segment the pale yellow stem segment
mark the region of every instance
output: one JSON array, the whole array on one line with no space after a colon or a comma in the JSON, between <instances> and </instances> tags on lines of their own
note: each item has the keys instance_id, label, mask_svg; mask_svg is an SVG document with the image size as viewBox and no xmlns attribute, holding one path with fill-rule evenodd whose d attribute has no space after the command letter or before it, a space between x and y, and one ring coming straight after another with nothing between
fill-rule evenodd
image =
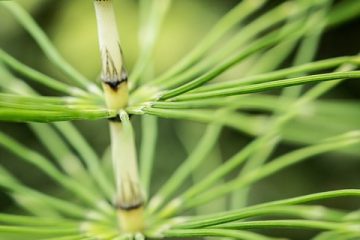
<instances>
[{"instance_id":1,"label":"pale yellow stem segment","mask_svg":"<svg viewBox=\"0 0 360 240\"><path fill-rule=\"evenodd\" d=\"M101 78L106 100L107 106L112 109L119 110L127 106L128 101L128 97L127 74L124 67L123 62L122 54L114 9L112 0L94 0L98 30L98 35L100 51L102 63L102 69Z\"/></svg>"},{"instance_id":2,"label":"pale yellow stem segment","mask_svg":"<svg viewBox=\"0 0 360 240\"><path fill-rule=\"evenodd\" d=\"M116 201L118 214L118 218L122 231L133 233L138 232L142 232L144 228L144 213L143 209L144 201L144 196L139 179L136 153L132 127L127 115L125 111L120 111L120 118L121 122L110 122L112 156L116 179L117 192L117 197Z\"/></svg>"}]
</instances>

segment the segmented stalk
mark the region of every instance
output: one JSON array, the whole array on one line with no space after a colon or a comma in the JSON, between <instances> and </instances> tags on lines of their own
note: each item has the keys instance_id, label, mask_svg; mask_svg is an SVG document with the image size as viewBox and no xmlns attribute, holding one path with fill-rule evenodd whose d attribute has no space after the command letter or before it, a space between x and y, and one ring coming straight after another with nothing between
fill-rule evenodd
<instances>
[{"instance_id":1,"label":"segmented stalk","mask_svg":"<svg viewBox=\"0 0 360 240\"><path fill-rule=\"evenodd\" d=\"M119 224L121 230L128 233L142 232L144 226L143 213L144 197L139 179L136 153L131 123L126 112L121 109L125 108L128 102L128 95L127 74L124 66L113 6L112 0L94 0L97 19L99 42L102 64L102 68L101 79L106 103L108 108L115 110L119 113L117 117L109 119L113 163L116 181L116 190L115 205L117 209Z\"/></svg>"}]
</instances>

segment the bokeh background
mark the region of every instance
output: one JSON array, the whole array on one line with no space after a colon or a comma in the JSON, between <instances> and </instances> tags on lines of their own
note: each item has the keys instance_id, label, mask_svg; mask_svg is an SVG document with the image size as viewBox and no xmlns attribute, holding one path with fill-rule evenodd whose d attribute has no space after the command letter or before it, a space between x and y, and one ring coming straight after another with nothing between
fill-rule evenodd
<instances>
[{"instance_id":1,"label":"bokeh background","mask_svg":"<svg viewBox=\"0 0 360 240\"><path fill-rule=\"evenodd\" d=\"M31 14L48 35L62 55L74 66L87 77L97 82L100 69L95 17L92 2L88 0L18 0ZM343 152L328 154L292 167L258 183L251 193L251 202L253 203L339 188L360 188L360 149L353 149L351 153ZM187 53L205 35L218 19L239 2L235 0L175 0L166 18L155 52L155 72L161 73ZM187 155L185 148L179 139L179 132L191 139L196 139L202 134L203 124L171 120L160 120L159 142L157 147L155 171L156 175L151 190L156 190ZM51 65L31 38L6 11L0 8L0 47L25 63L54 77L66 81L64 77L55 67ZM324 33L315 59L357 54L360 50L360 17ZM128 70L131 71L138 54L137 38L138 26L138 2L134 0L115 0L122 45ZM35 188L54 193L60 191L46 177L34 168L0 148L0 163L11 170L20 179ZM75 123L80 129L99 155L102 156L106 153L109 143L108 131L105 120L91 122L79 121ZM235 130L224 128L216 153L223 159L228 158L252 138ZM10 134L26 145L49 156L25 124L17 123L0 123L0 130ZM350 99L359 104L360 92L360 83L357 79L343 83L323 98ZM360 208L360 204L350 199L343 199L338 201L327 201L328 205L345 208ZM16 211L10 198L0 192L0 211ZM287 152L299 146L285 141L273 156ZM359 105L358 119L352 119L353 125L360 129L360 103ZM46 95L56 95L56 94L38 86L32 85ZM139 119L134 117L135 128L139 136ZM270 1L272 5L283 1ZM309 131L315 138L317 133Z\"/></svg>"}]
</instances>

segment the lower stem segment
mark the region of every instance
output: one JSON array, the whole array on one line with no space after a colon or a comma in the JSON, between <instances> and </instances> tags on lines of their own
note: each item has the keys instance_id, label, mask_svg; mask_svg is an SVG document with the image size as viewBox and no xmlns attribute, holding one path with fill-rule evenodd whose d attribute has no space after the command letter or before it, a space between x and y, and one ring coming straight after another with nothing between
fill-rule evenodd
<instances>
[{"instance_id":1,"label":"lower stem segment","mask_svg":"<svg viewBox=\"0 0 360 240\"><path fill-rule=\"evenodd\" d=\"M123 231L129 233L142 232L144 225L144 196L139 179L135 146L132 127L127 114L125 111L120 111L120 121L110 121L111 144L113 164L115 172L117 192L115 202L117 209L118 218L120 227Z\"/></svg>"}]
</instances>

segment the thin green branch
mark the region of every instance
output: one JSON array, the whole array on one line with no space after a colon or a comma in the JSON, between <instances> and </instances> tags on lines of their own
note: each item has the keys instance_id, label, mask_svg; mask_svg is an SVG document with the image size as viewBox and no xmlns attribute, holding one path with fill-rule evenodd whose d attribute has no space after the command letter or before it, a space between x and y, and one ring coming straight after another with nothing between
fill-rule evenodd
<instances>
[{"instance_id":1,"label":"thin green branch","mask_svg":"<svg viewBox=\"0 0 360 240\"><path fill-rule=\"evenodd\" d=\"M323 2L323 6L321 6L319 10L314 10L310 16L322 24L317 24L310 28L308 32L305 34L304 38L300 43L299 48L293 61L294 66L306 63L312 61L315 55L319 42L320 38L325 26L325 22L324 20L332 2L327 0ZM268 143L270 144L265 144L245 163L244 167L240 170L239 176L244 175L253 170L262 166L269 157L275 150L277 145L280 141L280 137L275 141ZM233 207L237 208L246 205L248 196L250 191L250 186L237 191L232 194L232 203ZM291 99L291 100L296 99L301 93L302 85L284 89L276 105L284 101ZM273 117L274 118L269 121L276 122L276 118L280 115L285 113L279 111L275 111ZM277 131L280 131L283 126L279 126ZM270 66L275 66L274 64L270 64ZM301 76L300 74L295 76ZM269 70L274 70L270 68Z\"/></svg>"},{"instance_id":2,"label":"thin green branch","mask_svg":"<svg viewBox=\"0 0 360 240\"><path fill-rule=\"evenodd\" d=\"M195 48L188 54L177 64L172 68L158 78L153 82L156 84L160 84L166 82L170 78L189 68L192 64L198 61L217 41L238 24L251 15L261 7L266 1L262 0L247 0L240 3L229 12L221 19L217 23L213 28Z\"/></svg>"},{"instance_id":3,"label":"thin green branch","mask_svg":"<svg viewBox=\"0 0 360 240\"><path fill-rule=\"evenodd\" d=\"M276 238L269 237L265 236L255 233L247 231L241 230L236 230L223 229L219 228L217 229L172 229L165 231L162 235L165 237L187 238L194 237L223 237L235 239L248 240L276 240Z\"/></svg>"},{"instance_id":4,"label":"thin green branch","mask_svg":"<svg viewBox=\"0 0 360 240\"><path fill-rule=\"evenodd\" d=\"M266 118L261 116L257 117L252 117L245 114L237 113L227 113L217 118L212 118L213 111L209 110L175 110L154 108L146 107L140 110L144 113L164 118L179 119L185 120L196 121L204 123L216 123L231 127L233 128L251 135L257 135L264 130L264 125ZM129 109L129 113L139 114L139 111L132 111Z\"/></svg>"},{"instance_id":5,"label":"thin green branch","mask_svg":"<svg viewBox=\"0 0 360 240\"><path fill-rule=\"evenodd\" d=\"M142 116L142 135L140 153L140 175L143 186L147 196L149 196L150 190L151 177L153 172L153 164L154 162L158 131L158 121L156 117L150 116Z\"/></svg>"},{"instance_id":6,"label":"thin green branch","mask_svg":"<svg viewBox=\"0 0 360 240\"><path fill-rule=\"evenodd\" d=\"M51 125L36 123L29 123L29 126L39 140L48 150L51 155L57 162L64 172L73 178L79 181L85 185L89 185L93 184L91 177L82 164L81 160L75 155L69 147L63 140Z\"/></svg>"},{"instance_id":7,"label":"thin green branch","mask_svg":"<svg viewBox=\"0 0 360 240\"><path fill-rule=\"evenodd\" d=\"M161 95L159 99L164 100L175 97L198 87L213 79L240 62L253 54L258 51L272 46L290 35L301 35L306 27L300 27L299 29L298 23L294 23L287 26L282 29L273 32L262 37L250 44L244 49L238 53L227 59L222 63L203 75L193 80L174 89L168 91Z\"/></svg>"},{"instance_id":8,"label":"thin green branch","mask_svg":"<svg viewBox=\"0 0 360 240\"><path fill-rule=\"evenodd\" d=\"M104 108L96 104L90 99L82 99L70 97L54 97L32 96L26 96L0 93L0 120L15 121L36 121L40 122L59 121L81 119L92 119L107 118L116 115L116 112Z\"/></svg>"},{"instance_id":9,"label":"thin green branch","mask_svg":"<svg viewBox=\"0 0 360 240\"><path fill-rule=\"evenodd\" d=\"M92 240L92 237L85 236L82 234L78 234L74 235L70 235L59 237L55 237L53 238L54 237L43 239L44 240Z\"/></svg>"},{"instance_id":10,"label":"thin green branch","mask_svg":"<svg viewBox=\"0 0 360 240\"><path fill-rule=\"evenodd\" d=\"M16 19L29 33L34 39L42 50L52 63L56 65L60 69L71 79L75 82L79 84L87 90L98 95L100 94L100 89L93 83L87 79L83 76L68 63L67 63L54 47L51 42L41 28L37 24L31 16L17 3L13 1L1 1L0 4L10 11Z\"/></svg>"},{"instance_id":11,"label":"thin green branch","mask_svg":"<svg viewBox=\"0 0 360 240\"><path fill-rule=\"evenodd\" d=\"M131 80L131 84L130 88L133 88L141 79L143 74L148 66L151 65L151 61L153 56L154 49L159 32L165 16L173 0L168 0L152 1L142 0L140 6L141 16L141 23L139 32L138 36L138 40L140 49L140 53L138 59L130 76L129 77Z\"/></svg>"},{"instance_id":12,"label":"thin green branch","mask_svg":"<svg viewBox=\"0 0 360 240\"><path fill-rule=\"evenodd\" d=\"M158 87L162 89L169 89L184 84L205 73L213 69L220 62L221 62L235 52L246 47L246 44L250 44L252 39L254 41L256 36L261 34L265 30L277 25L288 17L296 15L297 11L293 11L294 6L287 2L265 13L249 24L240 29L235 36L231 38L228 42L223 43L216 52L211 54L197 63L193 64L179 74L163 82ZM293 36L289 36L289 39L296 39L300 37L300 35Z\"/></svg>"},{"instance_id":13,"label":"thin green branch","mask_svg":"<svg viewBox=\"0 0 360 240\"><path fill-rule=\"evenodd\" d=\"M73 110L68 112L60 111L51 111L29 110L22 110L11 108L0 108L0 121L23 122L48 122L61 121L84 120L94 120L106 118L110 118L114 116L113 114L110 114L108 110L85 110L77 111Z\"/></svg>"},{"instance_id":14,"label":"thin green branch","mask_svg":"<svg viewBox=\"0 0 360 240\"><path fill-rule=\"evenodd\" d=\"M18 235L23 235L24 238L27 235L42 235L59 236L73 234L78 234L79 232L79 228L78 226L74 227L47 227L49 226L43 227L39 227L39 226L35 228L33 227L13 226L1 226L0 224L0 235L3 234L8 234L10 233Z\"/></svg>"},{"instance_id":15,"label":"thin green branch","mask_svg":"<svg viewBox=\"0 0 360 240\"><path fill-rule=\"evenodd\" d=\"M354 240L360 237L360 234L357 232L350 232L347 230L335 230L331 231L323 232L311 239L314 240Z\"/></svg>"},{"instance_id":16,"label":"thin green branch","mask_svg":"<svg viewBox=\"0 0 360 240\"><path fill-rule=\"evenodd\" d=\"M1 213L0 216L0 223L11 225L32 226L50 226L48 227L55 226L72 226L76 224L76 222L65 218L61 219L57 218L51 218L47 217L47 218L43 217L27 216L20 215L6 214Z\"/></svg>"},{"instance_id":17,"label":"thin green branch","mask_svg":"<svg viewBox=\"0 0 360 240\"><path fill-rule=\"evenodd\" d=\"M85 163L91 176L92 176L99 188L105 195L108 200L110 200L114 197L115 189L112 183L106 178L105 173L101 171L100 160L95 152L86 140L77 129L75 126L70 123L66 122L56 122L58 123L53 123L56 129L58 129L60 133L65 139L75 150L79 154L81 158Z\"/></svg>"},{"instance_id":18,"label":"thin green branch","mask_svg":"<svg viewBox=\"0 0 360 240\"><path fill-rule=\"evenodd\" d=\"M246 161L250 154L260 146L269 141L275 140L271 138L264 138L256 141L253 141L232 157L226 161L217 169L210 174L200 182L195 184L184 192L181 196L174 199L160 212L160 217L168 216L173 214L180 208L184 207L184 202L183 202L185 198L191 198L202 192L207 190L210 187L217 181L235 168L241 165L245 161Z\"/></svg>"},{"instance_id":19,"label":"thin green branch","mask_svg":"<svg viewBox=\"0 0 360 240\"><path fill-rule=\"evenodd\" d=\"M15 140L11 138L3 133L0 133L0 144L8 150L27 162L35 166L66 189L67 189L71 192L76 196L89 205L93 207L98 207L99 199L100 197L95 194L90 188L85 188L80 184L69 178L56 169L48 160L38 153L22 145Z\"/></svg>"},{"instance_id":20,"label":"thin green branch","mask_svg":"<svg viewBox=\"0 0 360 240\"><path fill-rule=\"evenodd\" d=\"M277 80L291 76L302 74L308 74L313 72L335 68L340 66L344 64L353 64L357 67L360 63L360 59L359 56L348 56L342 57L332 58L324 60L307 63L301 65L270 72L262 74L246 77L239 79L221 83L216 83L209 85L204 86L193 91L196 92L205 92L214 90L218 90L240 86L267 82Z\"/></svg>"},{"instance_id":21,"label":"thin green branch","mask_svg":"<svg viewBox=\"0 0 360 240\"><path fill-rule=\"evenodd\" d=\"M262 168L256 169L243 176L234 179L224 184L220 187L212 189L206 192L199 196L192 198L186 205L186 200L183 207L187 208L196 206L205 202L211 201L213 199L228 193L232 191L246 186L259 180L269 176L285 168L310 158L317 155L337 149L344 148L359 143L360 139L359 132L351 132L349 133L324 142L311 146L300 149L284 155L276 159L265 165ZM189 199L185 194L184 199Z\"/></svg>"},{"instance_id":22,"label":"thin green branch","mask_svg":"<svg viewBox=\"0 0 360 240\"><path fill-rule=\"evenodd\" d=\"M37 82L45 86L60 92L70 95L86 96L87 94L86 92L79 88L68 85L48 76L42 73L31 68L20 62L8 54L4 51L0 49L0 61L4 62L5 63L13 69L32 80Z\"/></svg>"},{"instance_id":23,"label":"thin green branch","mask_svg":"<svg viewBox=\"0 0 360 240\"><path fill-rule=\"evenodd\" d=\"M184 182L186 178L190 176L191 172L199 166L205 160L207 156L214 146L221 132L222 126L217 124L212 124L207 127L205 132L196 147L193 149L191 153L177 169L167 181L160 189L156 195L152 199L149 204L148 209L149 212L152 213L156 211ZM214 117L216 118L216 113Z\"/></svg>"},{"instance_id":24,"label":"thin green branch","mask_svg":"<svg viewBox=\"0 0 360 240\"><path fill-rule=\"evenodd\" d=\"M360 5L359 5L357 0L350 0L346 1L342 1L336 4L331 10L328 15L327 23L330 28L336 27L339 25L352 20L360 15Z\"/></svg>"},{"instance_id":25,"label":"thin green branch","mask_svg":"<svg viewBox=\"0 0 360 240\"><path fill-rule=\"evenodd\" d=\"M356 232L356 230L350 230L352 229L356 229L360 227L359 224L353 223L337 223L324 221L306 220L296 220L289 219L285 220L269 220L259 221L239 222L229 223L218 226L227 229L262 229L277 228L298 229L302 229L309 230L313 229L318 230L346 230L352 232Z\"/></svg>"},{"instance_id":26,"label":"thin green branch","mask_svg":"<svg viewBox=\"0 0 360 240\"><path fill-rule=\"evenodd\" d=\"M269 112L277 111L281 112L286 110L293 102L288 99L284 99L280 102L275 96L255 94L250 95L244 95L215 98L197 100L173 102L165 101L150 102L145 104L151 105L152 108L169 109L174 109L172 110L181 109L187 109L210 108L214 108L225 107L230 105L239 110L257 110Z\"/></svg>"},{"instance_id":27,"label":"thin green branch","mask_svg":"<svg viewBox=\"0 0 360 240\"><path fill-rule=\"evenodd\" d=\"M74 126L68 122L61 123L54 123L54 125L64 137L74 148L80 155L86 164L90 171L91 176L99 186L99 189L104 192L108 199L112 199L114 193L114 189L111 183L105 179L104 172L99 170L99 160L96 154ZM10 94L1 94L2 100L17 102L26 103L31 102L38 105L47 102L54 104L57 106L68 105L69 102L80 103L80 104L84 103L88 104L93 100L66 97L66 98L36 96L22 96ZM19 121L24 121L24 117L26 117L30 120L34 120L42 122L47 121L59 121L59 115L64 118L64 116L62 112L57 113L46 111L36 111L26 112L29 116L21 114L17 111L12 111L12 116L11 120L14 120L14 115L20 114ZM103 118L115 117L117 112L106 109L103 113ZM16 91L16 86L22 81L14 80L15 84L8 90ZM37 95L28 85L25 85L30 93ZM79 119L72 116L66 116L64 120L75 119ZM58 157L62 156L64 152L58 156ZM48 138L54 135L51 135L46 137ZM85 113L81 112L81 116ZM0 119L2 115L0 112ZM48 108L52 110L52 107Z\"/></svg>"},{"instance_id":28,"label":"thin green branch","mask_svg":"<svg viewBox=\"0 0 360 240\"><path fill-rule=\"evenodd\" d=\"M308 76L278 80L269 82L243 86L233 87L220 90L217 90L199 93L191 93L182 95L170 100L175 101L191 100L217 97L221 97L242 94L254 93L272 90L275 89L312 83L316 83L324 81L340 80L347 79L356 79L360 78L360 71L351 71L347 72L340 72L320 74Z\"/></svg>"},{"instance_id":29,"label":"thin green branch","mask_svg":"<svg viewBox=\"0 0 360 240\"><path fill-rule=\"evenodd\" d=\"M4 168L0 167L0 186L10 191L10 194L18 203L21 206L32 213L42 216L41 212L44 209L47 215L51 214L47 211L53 211L58 212L64 215L72 218L83 219L88 215L88 211L82 207L78 205L44 194L26 186L21 183L7 171Z\"/></svg>"},{"instance_id":30,"label":"thin green branch","mask_svg":"<svg viewBox=\"0 0 360 240\"><path fill-rule=\"evenodd\" d=\"M273 217L278 216L285 217L295 217L307 219L317 220L336 221L341 222L343 217L345 216L345 213L340 211L331 210L321 206L298 206L276 205L277 206L261 207L253 207L245 208L228 212L220 213L214 215L196 216L194 221L190 219L185 222L174 226L176 228L191 228L220 227L217 225L229 223L255 217Z\"/></svg>"}]
</instances>

